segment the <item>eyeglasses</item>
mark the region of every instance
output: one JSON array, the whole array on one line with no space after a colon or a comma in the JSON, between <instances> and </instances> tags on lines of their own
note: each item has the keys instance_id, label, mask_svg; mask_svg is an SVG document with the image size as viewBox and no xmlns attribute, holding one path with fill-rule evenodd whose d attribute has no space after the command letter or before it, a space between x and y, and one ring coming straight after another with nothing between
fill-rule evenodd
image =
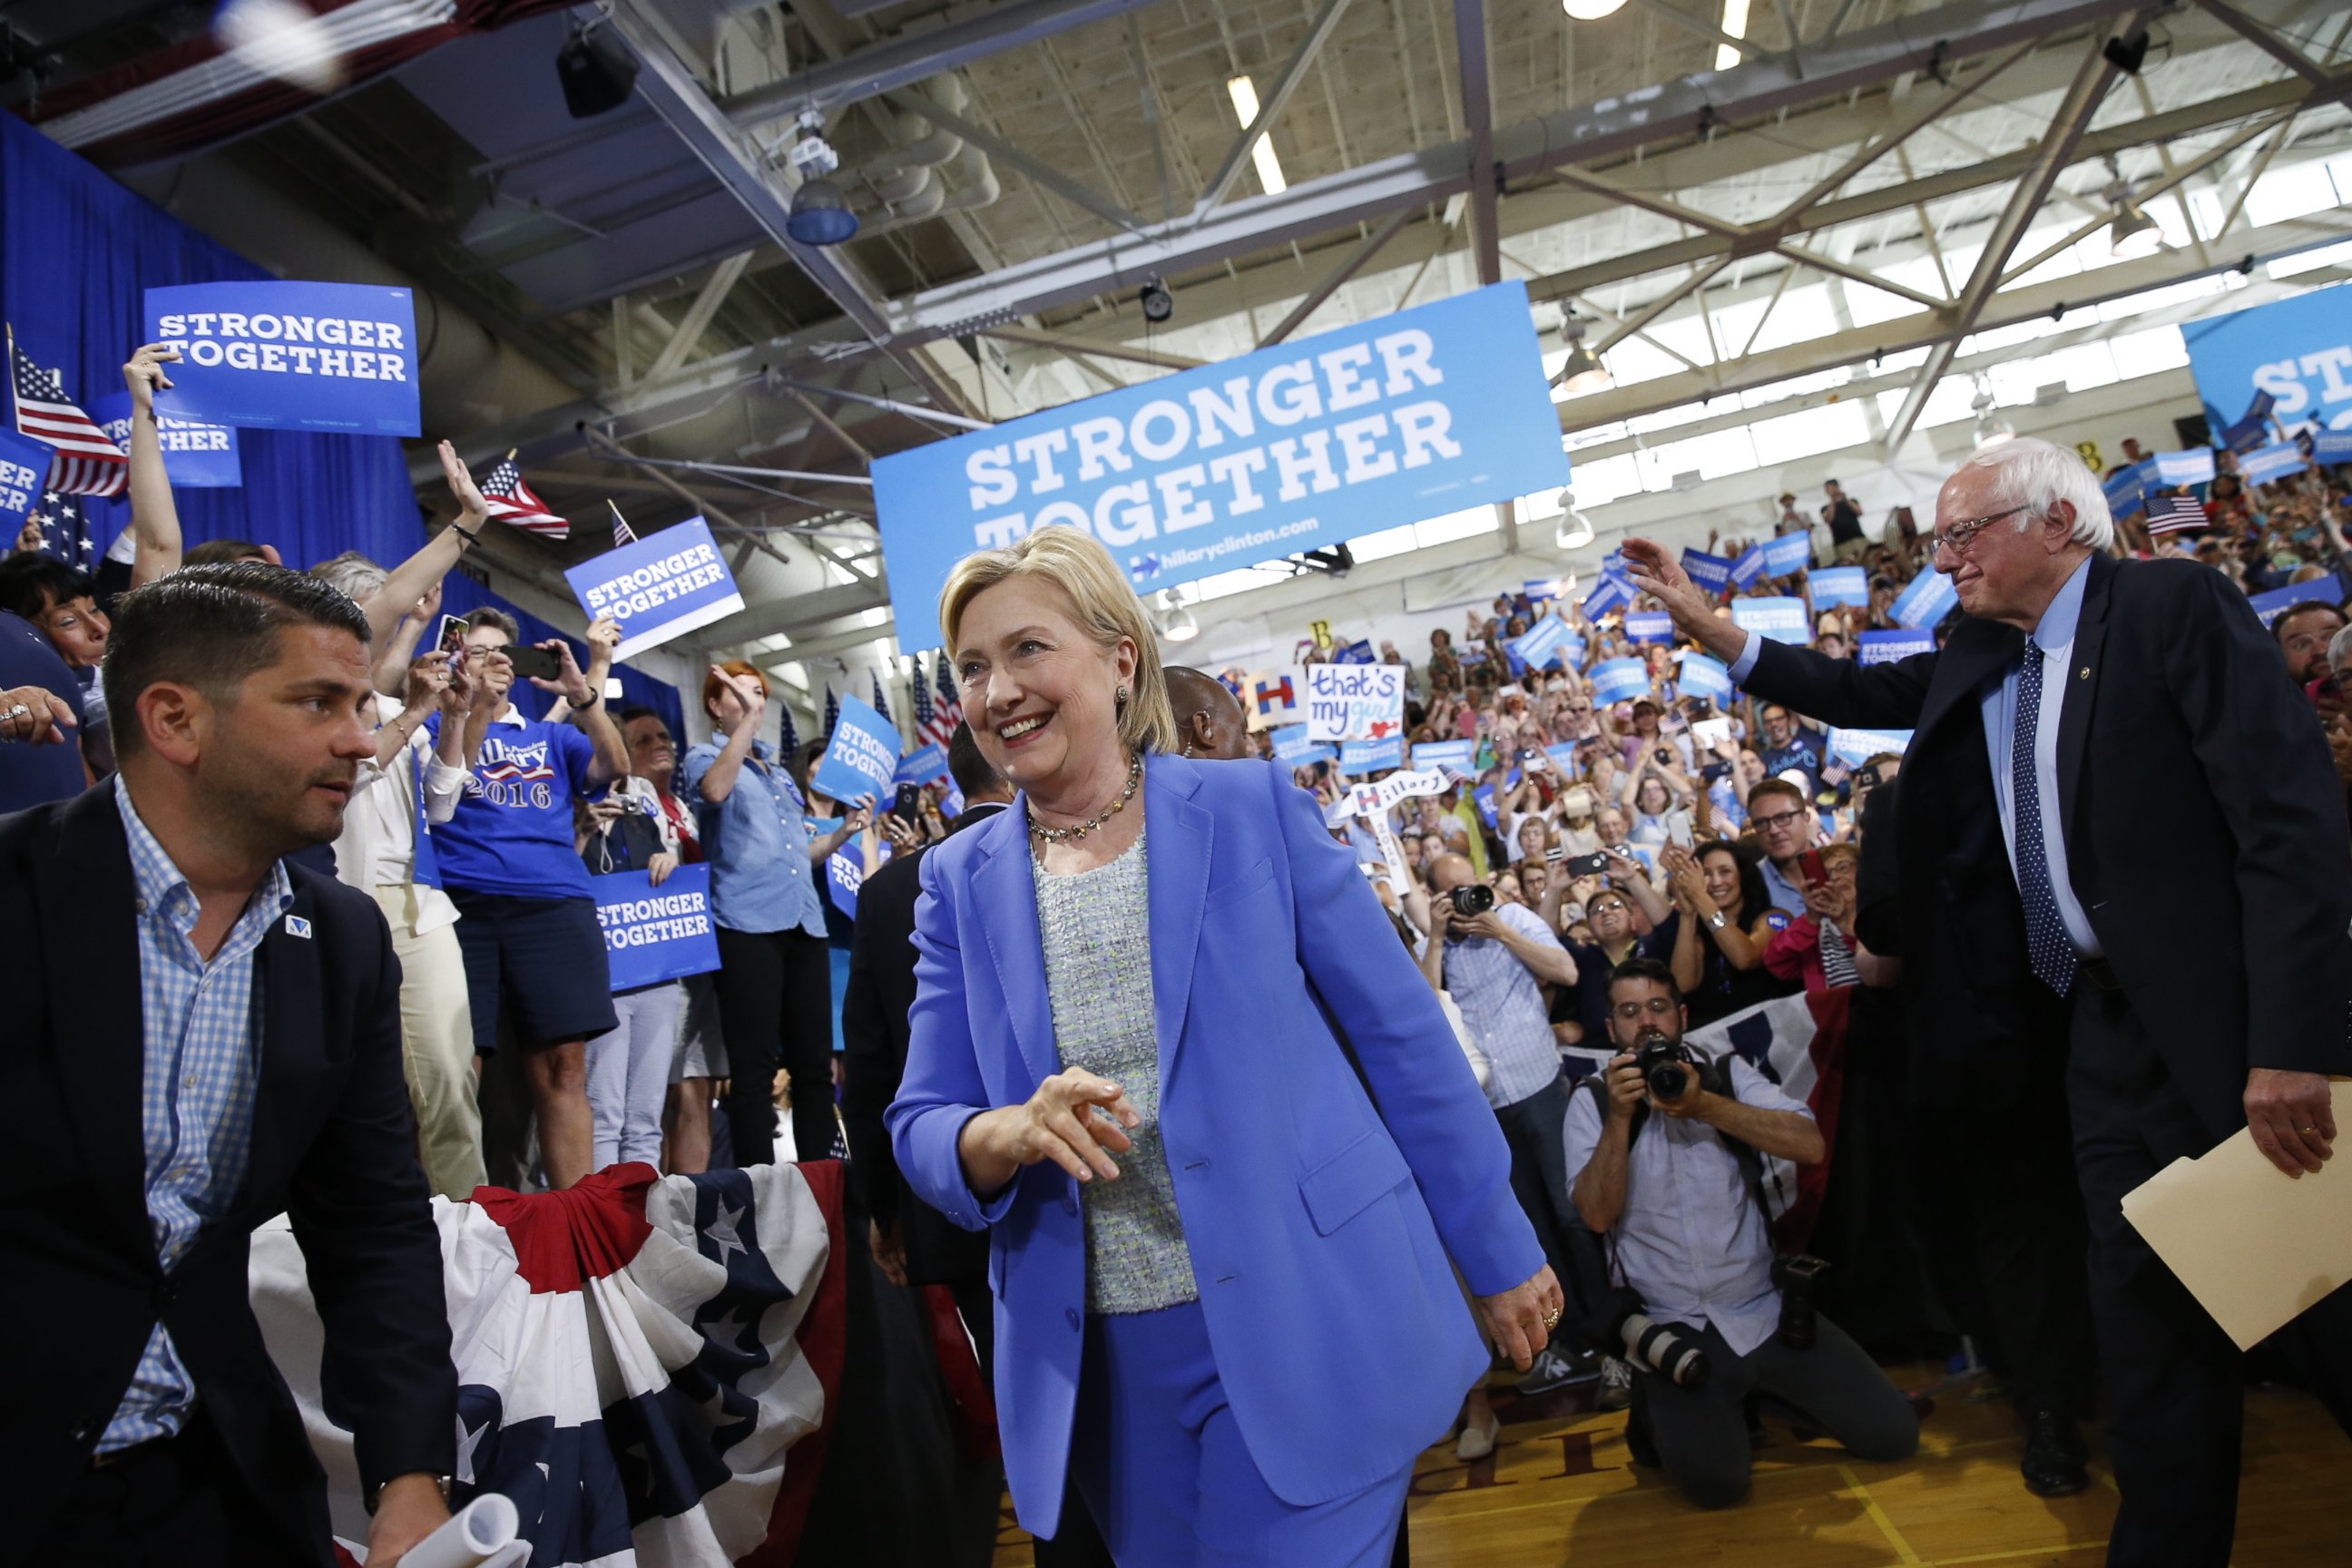
<instances>
[{"instance_id":1,"label":"eyeglasses","mask_svg":"<svg viewBox=\"0 0 2352 1568\"><path fill-rule=\"evenodd\" d=\"M1751 826L1760 829L1767 829L1786 824L1801 821L1807 814L1801 810L1793 810L1768 816L1752 814L1748 820Z\"/></svg>"},{"instance_id":2,"label":"eyeglasses","mask_svg":"<svg viewBox=\"0 0 2352 1568\"><path fill-rule=\"evenodd\" d=\"M1628 913L1629 906L1623 902L1612 901L1605 903L1596 902L1588 905L1587 911L1588 917L1607 913Z\"/></svg>"},{"instance_id":3,"label":"eyeglasses","mask_svg":"<svg viewBox=\"0 0 2352 1568\"><path fill-rule=\"evenodd\" d=\"M1939 552L1948 550L1955 558L1965 557L1977 536L1990 524L2032 509L2030 502L1971 520L1950 530L1932 532L1930 538L1933 552Z\"/></svg>"},{"instance_id":4,"label":"eyeglasses","mask_svg":"<svg viewBox=\"0 0 2352 1568\"><path fill-rule=\"evenodd\" d=\"M1647 1002L1623 1002L1613 1005L1612 1010L1617 1018L1628 1021L1639 1019L1645 1012L1651 1016L1662 1017L1675 1011L1675 1004L1669 996L1659 995L1651 997Z\"/></svg>"}]
</instances>

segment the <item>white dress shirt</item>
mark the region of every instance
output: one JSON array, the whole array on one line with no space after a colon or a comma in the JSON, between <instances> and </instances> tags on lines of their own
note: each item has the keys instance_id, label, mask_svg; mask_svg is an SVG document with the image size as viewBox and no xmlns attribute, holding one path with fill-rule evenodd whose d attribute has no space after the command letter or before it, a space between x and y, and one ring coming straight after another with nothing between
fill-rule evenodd
<instances>
[{"instance_id":1,"label":"white dress shirt","mask_svg":"<svg viewBox=\"0 0 2352 1568\"><path fill-rule=\"evenodd\" d=\"M426 817L434 824L447 822L455 813L467 774L465 770L443 763L434 753L425 726L420 722L404 748L384 765L367 759L359 763L353 791L335 847L339 880L372 896L377 887L409 885L415 881L417 757L422 756ZM455 922L459 918L456 906L439 888L418 887L413 934L420 936ZM378 725L391 722L404 710L399 700L378 693L374 697Z\"/></svg>"}]
</instances>

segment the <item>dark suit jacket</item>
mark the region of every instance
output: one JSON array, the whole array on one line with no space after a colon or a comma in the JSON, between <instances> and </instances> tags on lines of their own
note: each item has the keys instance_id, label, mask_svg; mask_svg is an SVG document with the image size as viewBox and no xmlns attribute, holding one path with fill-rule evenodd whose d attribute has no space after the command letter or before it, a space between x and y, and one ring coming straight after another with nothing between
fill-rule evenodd
<instances>
[{"instance_id":1,"label":"dark suit jacket","mask_svg":"<svg viewBox=\"0 0 2352 1568\"><path fill-rule=\"evenodd\" d=\"M2093 557L2071 662L2059 738L2059 813L2074 889L2143 1026L2216 1142L2243 1124L2242 1099L2250 1067L2337 1073L2352 1070L2352 850L2330 755L2312 713L2244 597L2215 572L2186 562L2125 562ZM1839 726L1916 728L1901 772L1897 826L1905 974L1922 1049L1957 1069L1947 1081L1999 1094L2065 1037L2053 997L2029 972L2021 900L2003 839L1979 699L2021 653L2023 633L1990 621L1966 620L1942 651L1868 668L1768 641L1747 689Z\"/></svg>"},{"instance_id":2,"label":"dark suit jacket","mask_svg":"<svg viewBox=\"0 0 2352 1568\"><path fill-rule=\"evenodd\" d=\"M13 1535L37 1534L89 1461L160 1318L194 1383L200 1405L272 1518L320 1565L333 1562L322 1478L289 1394L268 1355L247 1295L249 1232L281 1211L290 1215L325 1331L323 1386L328 1413L354 1432L361 1479L370 1489L400 1473L451 1471L457 1394L439 1250L401 1067L397 965L383 918L367 896L293 867L291 915L309 921L308 939L277 922L256 953L260 1060L249 1171L236 1200L168 1277L160 1266L145 1205L141 1105L143 1046L133 868L110 782L77 796L0 819L0 951L8 954L8 1018L0 1034L0 1512Z\"/></svg>"},{"instance_id":3,"label":"dark suit jacket","mask_svg":"<svg viewBox=\"0 0 2352 1568\"><path fill-rule=\"evenodd\" d=\"M866 1212L885 1227L899 1224L909 1279L915 1284L978 1282L985 1278L989 1249L986 1237L957 1227L915 1194L898 1168L883 1114L898 1092L905 1071L909 1035L908 1016L916 996L915 906L920 891L918 867L928 847L883 865L860 889L849 978L844 1005L845 1076L842 1111L850 1154L851 1183ZM1001 805L982 805L958 816L951 831L961 831L1004 809Z\"/></svg>"}]
</instances>

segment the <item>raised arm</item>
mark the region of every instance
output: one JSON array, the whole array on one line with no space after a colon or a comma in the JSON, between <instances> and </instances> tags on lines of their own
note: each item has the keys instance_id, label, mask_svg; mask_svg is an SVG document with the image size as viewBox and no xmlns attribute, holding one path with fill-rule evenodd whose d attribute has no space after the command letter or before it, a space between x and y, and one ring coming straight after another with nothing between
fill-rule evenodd
<instances>
[{"instance_id":1,"label":"raised arm","mask_svg":"<svg viewBox=\"0 0 2352 1568\"><path fill-rule=\"evenodd\" d=\"M141 347L122 370L132 400L127 489L135 545L131 584L136 587L177 570L183 561L183 535L160 442L160 432L153 404L155 392L173 386L163 366L182 359L180 350L163 343Z\"/></svg>"},{"instance_id":2,"label":"raised arm","mask_svg":"<svg viewBox=\"0 0 2352 1568\"><path fill-rule=\"evenodd\" d=\"M475 542L488 515L487 504L466 465L446 439L438 447L446 477L461 511L457 518L388 574L386 582L365 607L370 625L372 644L381 646L430 589L434 589Z\"/></svg>"}]
</instances>

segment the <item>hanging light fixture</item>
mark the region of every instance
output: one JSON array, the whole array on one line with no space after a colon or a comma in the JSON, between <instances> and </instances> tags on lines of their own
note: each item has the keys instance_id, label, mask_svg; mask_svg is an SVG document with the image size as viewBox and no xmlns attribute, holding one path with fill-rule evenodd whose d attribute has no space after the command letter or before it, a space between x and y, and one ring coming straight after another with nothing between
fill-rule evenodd
<instances>
[{"instance_id":1,"label":"hanging light fixture","mask_svg":"<svg viewBox=\"0 0 2352 1568\"><path fill-rule=\"evenodd\" d=\"M823 115L816 110L803 110L796 124L796 139L788 154L789 162L801 177L792 201L785 226L791 238L813 247L841 244L856 235L859 224L840 187L828 177L839 165L838 154L823 135Z\"/></svg>"},{"instance_id":2,"label":"hanging light fixture","mask_svg":"<svg viewBox=\"0 0 2352 1568\"><path fill-rule=\"evenodd\" d=\"M2117 260L2134 259L2152 255L2164 247L2161 228L2126 192L2116 204L2116 216L2110 226L2110 254Z\"/></svg>"},{"instance_id":3,"label":"hanging light fixture","mask_svg":"<svg viewBox=\"0 0 2352 1568\"><path fill-rule=\"evenodd\" d=\"M1161 635L1171 643L1181 643L1192 640L1199 636L1200 627L1193 615L1177 597L1173 589L1162 589L1160 595L1159 626Z\"/></svg>"},{"instance_id":4,"label":"hanging light fixture","mask_svg":"<svg viewBox=\"0 0 2352 1568\"><path fill-rule=\"evenodd\" d=\"M2015 434L2013 427L1997 414L1995 397L1988 377L1979 373L1975 378L1976 391L1971 405L1975 416L1976 447L1980 449L2011 439Z\"/></svg>"},{"instance_id":5,"label":"hanging light fixture","mask_svg":"<svg viewBox=\"0 0 2352 1568\"><path fill-rule=\"evenodd\" d=\"M1562 10L1570 19L1580 21L1594 21L1605 18L1623 7L1626 0L1562 0Z\"/></svg>"},{"instance_id":6,"label":"hanging light fixture","mask_svg":"<svg viewBox=\"0 0 2352 1568\"><path fill-rule=\"evenodd\" d=\"M1555 542L1557 547L1564 551L1573 551L1591 545L1596 537L1596 531L1591 521L1573 505L1572 491L1563 489L1559 495L1559 503L1562 509L1559 521L1556 526ZM1574 576L1571 573L1568 586L1573 587Z\"/></svg>"},{"instance_id":7,"label":"hanging light fixture","mask_svg":"<svg viewBox=\"0 0 2352 1568\"><path fill-rule=\"evenodd\" d=\"M1583 343L1587 323L1571 310L1562 319L1561 332L1569 350L1567 360L1552 381L1570 396L1580 396L1609 388L1613 383L1607 370Z\"/></svg>"}]
</instances>

